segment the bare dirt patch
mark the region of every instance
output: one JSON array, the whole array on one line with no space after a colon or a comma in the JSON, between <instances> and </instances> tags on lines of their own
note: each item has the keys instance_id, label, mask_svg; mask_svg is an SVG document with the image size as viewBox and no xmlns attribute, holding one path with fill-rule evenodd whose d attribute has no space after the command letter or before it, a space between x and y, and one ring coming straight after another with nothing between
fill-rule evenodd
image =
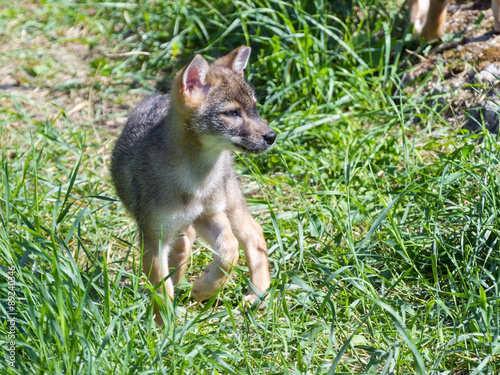
<instances>
[{"instance_id":1,"label":"bare dirt patch","mask_svg":"<svg viewBox=\"0 0 500 375\"><path fill-rule=\"evenodd\" d=\"M130 93L130 82L122 82L118 83L107 75L100 74L98 60L106 53L99 47L93 47L88 44L74 41L85 37L86 30L76 27L67 30L62 37L68 42L53 42L43 35L33 35L23 30L18 36L8 35L0 36L0 105L23 118L29 118L39 122L51 122L64 111L69 121L75 124L96 126L113 132L125 123L129 110L139 102L143 95ZM24 126L25 124L14 121L10 126Z\"/></svg>"},{"instance_id":2,"label":"bare dirt patch","mask_svg":"<svg viewBox=\"0 0 500 375\"><path fill-rule=\"evenodd\" d=\"M498 95L500 87L500 35L493 32L493 14L489 7L491 2L487 0L471 3L453 4L449 5L445 34L440 42L434 45L426 56L419 55L419 61L413 68L407 79L409 92L415 91L415 84L431 73L431 78L425 87L428 92L443 94L442 100L445 105L449 105L449 110L445 113L448 123L457 128L461 127L474 132L480 130L483 120L489 132L498 133L498 116L500 99ZM464 115L464 111L469 112L469 116Z\"/></svg>"}]
</instances>

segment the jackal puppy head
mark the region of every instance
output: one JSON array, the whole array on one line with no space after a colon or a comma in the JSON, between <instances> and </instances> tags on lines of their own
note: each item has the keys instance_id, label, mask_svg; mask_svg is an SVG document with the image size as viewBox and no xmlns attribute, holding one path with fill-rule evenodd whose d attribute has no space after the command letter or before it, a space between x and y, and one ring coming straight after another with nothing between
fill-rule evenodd
<instances>
[{"instance_id":1,"label":"jackal puppy head","mask_svg":"<svg viewBox=\"0 0 500 375\"><path fill-rule=\"evenodd\" d=\"M276 138L276 134L260 116L257 110L257 101L253 90L245 80L243 76L243 71L247 64L251 51L250 47L242 46L229 54L215 61L209 65L201 55L196 55L190 63L178 74L173 87L181 92L179 105L183 106L190 130L196 134L207 149L212 149L216 152L223 150L243 151L257 154L268 150L273 144Z\"/></svg>"}]
</instances>

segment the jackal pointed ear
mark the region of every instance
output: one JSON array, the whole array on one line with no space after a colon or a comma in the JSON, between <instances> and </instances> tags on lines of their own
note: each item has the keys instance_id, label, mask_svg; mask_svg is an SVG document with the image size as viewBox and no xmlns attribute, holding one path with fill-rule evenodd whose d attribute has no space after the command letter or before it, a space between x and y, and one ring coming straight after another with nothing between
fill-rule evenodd
<instances>
[{"instance_id":1,"label":"jackal pointed ear","mask_svg":"<svg viewBox=\"0 0 500 375\"><path fill-rule=\"evenodd\" d=\"M244 70L247 65L251 52L251 48L246 46L241 46L231 52L227 55L220 58L213 63L217 65L222 65L227 67L231 69L238 74L243 75Z\"/></svg>"},{"instance_id":2,"label":"jackal pointed ear","mask_svg":"<svg viewBox=\"0 0 500 375\"><path fill-rule=\"evenodd\" d=\"M209 68L207 61L200 55L196 55L193 59L185 69L182 75L182 85L181 89L183 93L192 94L196 88L202 89L206 87L205 79Z\"/></svg>"}]
</instances>

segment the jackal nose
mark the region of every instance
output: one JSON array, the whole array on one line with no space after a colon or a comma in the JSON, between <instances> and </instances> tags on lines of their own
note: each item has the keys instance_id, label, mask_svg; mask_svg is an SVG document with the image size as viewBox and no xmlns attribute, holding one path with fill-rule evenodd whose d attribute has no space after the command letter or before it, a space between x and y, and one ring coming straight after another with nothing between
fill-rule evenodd
<instances>
[{"instance_id":1,"label":"jackal nose","mask_svg":"<svg viewBox=\"0 0 500 375\"><path fill-rule=\"evenodd\" d=\"M268 145L272 145L274 142L276 138L276 133L274 131L270 131L263 136L263 137L265 141Z\"/></svg>"}]
</instances>

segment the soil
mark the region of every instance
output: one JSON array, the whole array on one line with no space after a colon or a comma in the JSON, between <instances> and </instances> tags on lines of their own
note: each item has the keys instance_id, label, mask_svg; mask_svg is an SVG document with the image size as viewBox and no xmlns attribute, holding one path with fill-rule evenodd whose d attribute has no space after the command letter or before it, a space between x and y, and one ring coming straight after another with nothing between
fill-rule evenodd
<instances>
[{"instance_id":1,"label":"soil","mask_svg":"<svg viewBox=\"0 0 500 375\"><path fill-rule=\"evenodd\" d=\"M445 114L447 122L456 129L461 128L474 132L481 130L483 120L486 127L490 132L497 134L499 129L500 95L500 34L493 32L494 19L490 6L492 2L488 0L471 3L451 3L448 9L447 21L444 35L441 40L435 41L425 57L410 50L409 53L419 56L417 61L406 80L410 93L416 89L415 83L420 81L430 73L432 77L426 85L427 92L443 94L441 101L449 107Z\"/></svg>"},{"instance_id":2,"label":"soil","mask_svg":"<svg viewBox=\"0 0 500 375\"><path fill-rule=\"evenodd\" d=\"M19 114L21 119L29 118L42 122L51 122L59 116L63 109L69 121L74 124L88 124L114 132L126 122L128 113L142 98L141 94L130 93L131 82L113 82L110 78L98 73L99 66L95 67L95 61L109 55L100 47L92 47L87 44L70 41L81 38L85 40L85 29L76 27L65 31L61 38L67 38L68 42L51 42L44 36L36 35L23 31L20 36L0 35L0 106ZM21 122L10 122L9 126L26 126ZM60 124L59 120L54 125Z\"/></svg>"}]
</instances>

